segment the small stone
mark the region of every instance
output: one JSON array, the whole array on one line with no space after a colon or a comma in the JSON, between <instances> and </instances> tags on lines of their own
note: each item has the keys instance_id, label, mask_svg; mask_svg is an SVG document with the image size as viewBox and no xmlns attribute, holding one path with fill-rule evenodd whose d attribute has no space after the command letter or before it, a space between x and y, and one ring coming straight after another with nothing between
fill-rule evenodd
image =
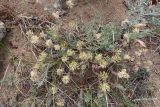
<instances>
[{"instance_id":1,"label":"small stone","mask_svg":"<svg viewBox=\"0 0 160 107\"><path fill-rule=\"evenodd\" d=\"M4 107L4 106L0 101L0 107Z\"/></svg>"},{"instance_id":2,"label":"small stone","mask_svg":"<svg viewBox=\"0 0 160 107\"><path fill-rule=\"evenodd\" d=\"M5 37L6 29L4 23L0 21L0 41Z\"/></svg>"}]
</instances>

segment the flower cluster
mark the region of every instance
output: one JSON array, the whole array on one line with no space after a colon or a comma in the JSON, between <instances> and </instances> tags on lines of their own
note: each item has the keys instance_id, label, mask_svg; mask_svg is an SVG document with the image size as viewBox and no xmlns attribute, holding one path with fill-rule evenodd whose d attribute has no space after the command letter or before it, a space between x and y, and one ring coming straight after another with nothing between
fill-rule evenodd
<instances>
[{"instance_id":1,"label":"flower cluster","mask_svg":"<svg viewBox=\"0 0 160 107\"><path fill-rule=\"evenodd\" d=\"M62 77L62 81L64 84L68 84L70 81L70 76L69 75L65 75Z\"/></svg>"},{"instance_id":2,"label":"flower cluster","mask_svg":"<svg viewBox=\"0 0 160 107\"><path fill-rule=\"evenodd\" d=\"M36 44L40 43L40 38L36 35L30 30L25 33L29 36L29 37L32 44Z\"/></svg>"},{"instance_id":3,"label":"flower cluster","mask_svg":"<svg viewBox=\"0 0 160 107\"><path fill-rule=\"evenodd\" d=\"M125 54L123 58L125 60L131 60L131 59L130 55L126 54Z\"/></svg>"},{"instance_id":4,"label":"flower cluster","mask_svg":"<svg viewBox=\"0 0 160 107\"><path fill-rule=\"evenodd\" d=\"M78 63L76 61L72 61L69 65L69 69L72 71L75 71L78 67Z\"/></svg>"},{"instance_id":5,"label":"flower cluster","mask_svg":"<svg viewBox=\"0 0 160 107\"><path fill-rule=\"evenodd\" d=\"M121 50L116 50L115 56L114 54L112 57L113 62L120 62L122 59L121 54Z\"/></svg>"},{"instance_id":6,"label":"flower cluster","mask_svg":"<svg viewBox=\"0 0 160 107\"><path fill-rule=\"evenodd\" d=\"M110 91L110 87L109 84L104 82L105 83L100 83L99 87L102 92L106 93L106 91Z\"/></svg>"},{"instance_id":7,"label":"flower cluster","mask_svg":"<svg viewBox=\"0 0 160 107\"><path fill-rule=\"evenodd\" d=\"M56 70L57 75L61 76L64 72L64 69L60 68Z\"/></svg>"},{"instance_id":8,"label":"flower cluster","mask_svg":"<svg viewBox=\"0 0 160 107\"><path fill-rule=\"evenodd\" d=\"M57 93L58 89L55 85L52 85L51 90L53 95Z\"/></svg>"},{"instance_id":9,"label":"flower cluster","mask_svg":"<svg viewBox=\"0 0 160 107\"><path fill-rule=\"evenodd\" d=\"M65 103L65 100L61 98L58 98L56 102L56 106L59 107L64 107Z\"/></svg>"},{"instance_id":10,"label":"flower cluster","mask_svg":"<svg viewBox=\"0 0 160 107\"><path fill-rule=\"evenodd\" d=\"M80 50L82 49L85 44L83 41L78 41L76 45L77 49Z\"/></svg>"},{"instance_id":11,"label":"flower cluster","mask_svg":"<svg viewBox=\"0 0 160 107\"><path fill-rule=\"evenodd\" d=\"M71 56L75 54L75 53L72 49L68 49L67 52L67 56Z\"/></svg>"},{"instance_id":12,"label":"flower cluster","mask_svg":"<svg viewBox=\"0 0 160 107\"><path fill-rule=\"evenodd\" d=\"M80 60L92 60L93 57L91 52L80 52L79 57Z\"/></svg>"},{"instance_id":13,"label":"flower cluster","mask_svg":"<svg viewBox=\"0 0 160 107\"><path fill-rule=\"evenodd\" d=\"M74 1L75 3L75 0L67 0L66 3L69 8L73 8L75 5Z\"/></svg>"},{"instance_id":14,"label":"flower cluster","mask_svg":"<svg viewBox=\"0 0 160 107\"><path fill-rule=\"evenodd\" d=\"M61 58L62 62L67 62L69 58L66 56L64 56Z\"/></svg>"},{"instance_id":15,"label":"flower cluster","mask_svg":"<svg viewBox=\"0 0 160 107\"><path fill-rule=\"evenodd\" d=\"M124 78L128 79L130 77L129 74L128 74L126 69L123 69L116 75L120 78Z\"/></svg>"},{"instance_id":16,"label":"flower cluster","mask_svg":"<svg viewBox=\"0 0 160 107\"><path fill-rule=\"evenodd\" d=\"M104 58L102 55L103 54L99 54L95 56L95 61L99 64L101 68L105 68L108 64L108 63Z\"/></svg>"},{"instance_id":17,"label":"flower cluster","mask_svg":"<svg viewBox=\"0 0 160 107\"><path fill-rule=\"evenodd\" d=\"M51 39L50 39L45 42L47 43L45 43L48 48L52 48L53 47L53 43Z\"/></svg>"},{"instance_id":18,"label":"flower cluster","mask_svg":"<svg viewBox=\"0 0 160 107\"><path fill-rule=\"evenodd\" d=\"M106 81L108 77L108 73L104 71L100 72L100 74L98 76L100 80L105 81Z\"/></svg>"},{"instance_id":19,"label":"flower cluster","mask_svg":"<svg viewBox=\"0 0 160 107\"><path fill-rule=\"evenodd\" d=\"M31 74L31 78L30 79L34 82L36 82L40 80L42 72L40 72L44 69L45 65L45 61L47 57L47 53L44 52L40 53L40 54L37 61L32 70L30 74Z\"/></svg>"}]
</instances>

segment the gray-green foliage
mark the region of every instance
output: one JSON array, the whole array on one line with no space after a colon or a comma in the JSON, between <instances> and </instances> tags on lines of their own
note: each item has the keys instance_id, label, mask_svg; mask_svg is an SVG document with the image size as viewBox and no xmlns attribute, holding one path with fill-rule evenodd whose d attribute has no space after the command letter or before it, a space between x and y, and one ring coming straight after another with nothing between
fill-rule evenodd
<instances>
[{"instance_id":1,"label":"gray-green foliage","mask_svg":"<svg viewBox=\"0 0 160 107\"><path fill-rule=\"evenodd\" d=\"M159 4L155 6L156 5L151 5L150 2L150 0L137 0L136 2L132 3L132 5L130 7L129 14L129 18L130 16L129 21L132 23L130 24L145 23L150 22L155 24L156 26L157 24L160 25L159 17L160 15L160 6Z\"/></svg>"},{"instance_id":2,"label":"gray-green foliage","mask_svg":"<svg viewBox=\"0 0 160 107\"><path fill-rule=\"evenodd\" d=\"M151 26L153 26L152 32L155 34L158 34L159 36L160 30L160 5L158 5L153 8L152 9L152 13L144 15L146 16L146 19Z\"/></svg>"},{"instance_id":3,"label":"gray-green foliage","mask_svg":"<svg viewBox=\"0 0 160 107\"><path fill-rule=\"evenodd\" d=\"M94 95L96 94L92 92L94 91L88 91L84 93L84 102L83 106L86 107L106 107L106 100L104 95L103 94L101 95Z\"/></svg>"},{"instance_id":4,"label":"gray-green foliage","mask_svg":"<svg viewBox=\"0 0 160 107\"><path fill-rule=\"evenodd\" d=\"M129 20L131 24L135 24L143 22L144 24L146 21L144 17L144 15L150 13L151 11L152 10L148 9L149 0L138 0L135 2L130 2L129 9L129 15L130 19Z\"/></svg>"},{"instance_id":5,"label":"gray-green foliage","mask_svg":"<svg viewBox=\"0 0 160 107\"><path fill-rule=\"evenodd\" d=\"M120 29L117 25L113 24L107 24L107 26L106 24L102 30L102 36L99 43L101 49L109 50L113 48L116 44L115 43L116 40L120 39L120 37L122 33L122 29Z\"/></svg>"},{"instance_id":6,"label":"gray-green foliage","mask_svg":"<svg viewBox=\"0 0 160 107\"><path fill-rule=\"evenodd\" d=\"M128 4L129 4L129 21L128 26L124 29L127 29L127 32L130 32L130 36L131 38L129 39L143 38L141 37L151 36L158 35L156 34L160 33L160 28L159 30L160 24L160 6L159 4L155 6L150 4L150 0L138 0L134 2L130 2L132 1L130 0ZM132 29L132 26L140 23L147 24L146 28L140 30L140 32L131 32L130 29Z\"/></svg>"},{"instance_id":7,"label":"gray-green foliage","mask_svg":"<svg viewBox=\"0 0 160 107\"><path fill-rule=\"evenodd\" d=\"M95 51L99 49L104 50L109 50L116 46L115 41L119 40L122 34L122 29L120 29L120 26L116 24L112 23L108 23L110 24L102 25L98 26L93 24L90 24L86 26L86 25L84 26L83 31L84 31L86 35L86 39L85 39L88 45L88 47L90 50L94 50ZM101 35L101 36L98 40L95 35L98 33L102 34Z\"/></svg>"}]
</instances>

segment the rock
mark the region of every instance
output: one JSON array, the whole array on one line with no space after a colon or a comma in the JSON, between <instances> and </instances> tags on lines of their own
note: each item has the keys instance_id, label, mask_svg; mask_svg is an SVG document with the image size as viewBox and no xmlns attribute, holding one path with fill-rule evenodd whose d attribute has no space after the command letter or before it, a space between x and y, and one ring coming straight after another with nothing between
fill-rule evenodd
<instances>
[{"instance_id":1,"label":"rock","mask_svg":"<svg viewBox=\"0 0 160 107\"><path fill-rule=\"evenodd\" d=\"M4 106L0 101L0 107L4 107Z\"/></svg>"},{"instance_id":2,"label":"rock","mask_svg":"<svg viewBox=\"0 0 160 107\"><path fill-rule=\"evenodd\" d=\"M50 13L57 12L57 10L60 14L64 14L65 13L64 9L66 4L66 0L36 0L36 2L42 5L44 9L45 10L49 12Z\"/></svg>"},{"instance_id":3,"label":"rock","mask_svg":"<svg viewBox=\"0 0 160 107\"><path fill-rule=\"evenodd\" d=\"M4 23L0 21L0 41L5 37L6 29Z\"/></svg>"}]
</instances>

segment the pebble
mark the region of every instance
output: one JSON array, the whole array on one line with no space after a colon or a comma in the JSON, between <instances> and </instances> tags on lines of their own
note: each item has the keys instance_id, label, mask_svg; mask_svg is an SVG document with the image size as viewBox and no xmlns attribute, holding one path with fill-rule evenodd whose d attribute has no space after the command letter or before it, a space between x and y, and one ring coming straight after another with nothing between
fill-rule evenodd
<instances>
[{"instance_id":1,"label":"pebble","mask_svg":"<svg viewBox=\"0 0 160 107\"><path fill-rule=\"evenodd\" d=\"M4 107L4 106L0 101L0 107Z\"/></svg>"},{"instance_id":2,"label":"pebble","mask_svg":"<svg viewBox=\"0 0 160 107\"><path fill-rule=\"evenodd\" d=\"M1 20L0 22L0 41L5 37L6 29L4 24Z\"/></svg>"}]
</instances>

